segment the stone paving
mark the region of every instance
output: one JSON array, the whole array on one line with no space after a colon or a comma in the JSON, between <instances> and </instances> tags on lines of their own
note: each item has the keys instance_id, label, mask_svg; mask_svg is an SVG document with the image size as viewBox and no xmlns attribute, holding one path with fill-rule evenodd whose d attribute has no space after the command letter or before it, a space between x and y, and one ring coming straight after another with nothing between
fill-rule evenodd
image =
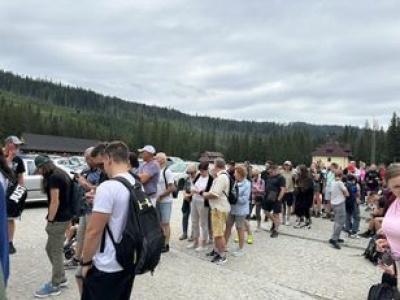
<instances>
[{"instance_id":1,"label":"stone paving","mask_svg":"<svg viewBox=\"0 0 400 300\"><path fill-rule=\"evenodd\" d=\"M145 274L136 278L132 299L289 299L315 299L350 300L365 299L370 286L379 281L381 274L380 270L360 256L367 243L366 239L350 240L343 235L345 242L341 250L333 249L327 242L331 234L333 223L328 220L315 219L311 229L295 229L291 226L282 226L278 239L271 239L267 230L271 223L263 223L264 230L255 233L255 244L245 246L246 254L242 257L233 257L229 251L227 255L228 261L223 267L210 263L204 254L186 249L188 242L178 240L181 230L180 197L174 204L172 226L171 252L163 255L161 263L153 276ZM33 299L33 293L41 284L49 279L51 272L49 263L44 248L46 237L44 229L46 210L43 206L29 207L24 213L22 220L17 224L16 245L18 253L11 257L11 275L8 288L8 300ZM74 281L73 269L66 272L71 285L63 289L62 295L52 298L61 300L79 299L77 288ZM361 230L365 229L366 223L361 221ZM229 248L234 248L236 244L230 243Z\"/></svg>"}]
</instances>

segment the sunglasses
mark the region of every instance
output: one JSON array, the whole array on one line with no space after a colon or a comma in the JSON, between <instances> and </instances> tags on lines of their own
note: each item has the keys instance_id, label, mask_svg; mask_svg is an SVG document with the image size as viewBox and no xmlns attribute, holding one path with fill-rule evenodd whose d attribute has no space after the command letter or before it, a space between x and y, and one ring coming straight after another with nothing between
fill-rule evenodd
<instances>
[{"instance_id":1,"label":"sunglasses","mask_svg":"<svg viewBox=\"0 0 400 300\"><path fill-rule=\"evenodd\" d=\"M197 172L186 172L187 175L195 174Z\"/></svg>"}]
</instances>

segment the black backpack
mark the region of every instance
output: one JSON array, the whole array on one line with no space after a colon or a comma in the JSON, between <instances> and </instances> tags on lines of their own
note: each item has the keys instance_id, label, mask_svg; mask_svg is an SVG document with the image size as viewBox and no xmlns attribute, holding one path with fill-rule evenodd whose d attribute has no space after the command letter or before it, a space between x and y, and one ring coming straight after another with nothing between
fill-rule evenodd
<instances>
[{"instance_id":1,"label":"black backpack","mask_svg":"<svg viewBox=\"0 0 400 300\"><path fill-rule=\"evenodd\" d=\"M396 287L391 286L385 283L381 283L371 286L369 291L367 300L400 300L400 296L399 292Z\"/></svg>"},{"instance_id":2,"label":"black backpack","mask_svg":"<svg viewBox=\"0 0 400 300\"><path fill-rule=\"evenodd\" d=\"M121 241L117 243L114 239L110 229L107 224L103 234L100 252L104 252L105 238L105 231L109 234L116 251L116 259L123 269L130 273L139 275L149 272L153 273L160 260L161 252L165 242L165 238L158 217L156 209L152 204L150 200L143 191L139 178L135 175L136 184L132 185L126 178L118 177L112 179L120 182L130 191L130 200L128 208L127 220L126 225L122 233Z\"/></svg>"},{"instance_id":3,"label":"black backpack","mask_svg":"<svg viewBox=\"0 0 400 300\"><path fill-rule=\"evenodd\" d=\"M376 265L378 263L378 259L380 255L381 254L377 251L376 244L377 236L375 235L372 237L371 237L365 250L363 254L364 257L369 260L374 264Z\"/></svg>"},{"instance_id":4,"label":"black backpack","mask_svg":"<svg viewBox=\"0 0 400 300\"><path fill-rule=\"evenodd\" d=\"M70 202L69 201L70 211L73 217L79 217L84 215L85 211L85 195L86 191L85 188L80 185L77 181L71 179L70 184L69 196Z\"/></svg>"},{"instance_id":5,"label":"black backpack","mask_svg":"<svg viewBox=\"0 0 400 300\"><path fill-rule=\"evenodd\" d=\"M228 195L224 192L223 192L228 199L228 200L231 205L235 205L238 201L239 195L239 189L237 185L233 179L226 173L227 176L229 180L229 191Z\"/></svg>"}]
</instances>

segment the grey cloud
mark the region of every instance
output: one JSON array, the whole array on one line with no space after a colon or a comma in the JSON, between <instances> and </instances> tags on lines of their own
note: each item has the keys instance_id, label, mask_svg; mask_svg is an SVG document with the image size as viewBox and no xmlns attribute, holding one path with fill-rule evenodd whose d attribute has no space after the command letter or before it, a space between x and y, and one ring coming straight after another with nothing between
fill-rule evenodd
<instances>
[{"instance_id":1,"label":"grey cloud","mask_svg":"<svg viewBox=\"0 0 400 300\"><path fill-rule=\"evenodd\" d=\"M0 4L0 36L2 43L0 50L0 67L20 73L89 88L110 95L115 95L128 100L176 108L188 113L249 120L287 122L302 121L316 123L364 125L366 119L375 116L381 124L387 124L393 111L398 109L399 94L400 42L398 35L400 28L400 4L396 1L294 1L247 1L143 0L131 2L121 1L86 1L74 6L70 1L42 1L40 7L33 2L17 0Z\"/></svg>"}]
</instances>

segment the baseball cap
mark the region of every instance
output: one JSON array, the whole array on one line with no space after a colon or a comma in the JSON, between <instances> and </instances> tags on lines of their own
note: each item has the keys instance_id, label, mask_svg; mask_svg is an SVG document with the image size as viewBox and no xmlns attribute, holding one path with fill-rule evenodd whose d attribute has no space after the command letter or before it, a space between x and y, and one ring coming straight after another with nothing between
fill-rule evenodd
<instances>
[{"instance_id":1,"label":"baseball cap","mask_svg":"<svg viewBox=\"0 0 400 300\"><path fill-rule=\"evenodd\" d=\"M284 165L292 166L292 165L291 161L286 161L285 160Z\"/></svg>"},{"instance_id":2,"label":"baseball cap","mask_svg":"<svg viewBox=\"0 0 400 300\"><path fill-rule=\"evenodd\" d=\"M46 155L39 155L35 157L34 162L36 167L38 168L51 161L50 157Z\"/></svg>"},{"instance_id":3,"label":"baseball cap","mask_svg":"<svg viewBox=\"0 0 400 300\"><path fill-rule=\"evenodd\" d=\"M5 143L12 143L16 145L19 145L24 143L16 136L12 135L10 136L9 136L5 139Z\"/></svg>"},{"instance_id":4,"label":"baseball cap","mask_svg":"<svg viewBox=\"0 0 400 300\"><path fill-rule=\"evenodd\" d=\"M148 152L152 154L155 154L156 152L155 148L154 147L150 145L145 145L147 146L142 147L144 148L138 149L138 152L144 152L144 151Z\"/></svg>"}]
</instances>

